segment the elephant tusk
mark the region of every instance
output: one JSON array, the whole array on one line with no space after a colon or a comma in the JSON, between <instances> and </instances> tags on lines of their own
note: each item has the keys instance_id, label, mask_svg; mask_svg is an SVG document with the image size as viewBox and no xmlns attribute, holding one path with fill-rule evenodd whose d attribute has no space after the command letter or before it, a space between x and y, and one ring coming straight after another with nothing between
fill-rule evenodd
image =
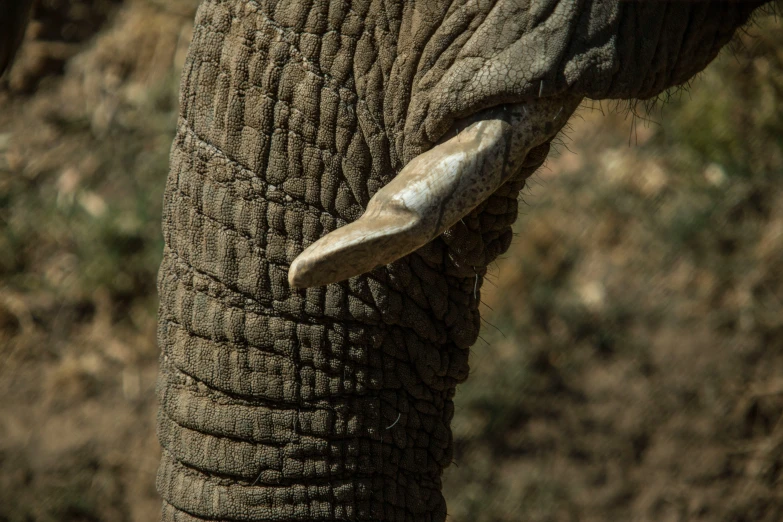
<instances>
[{"instance_id":1,"label":"elephant tusk","mask_svg":"<svg viewBox=\"0 0 783 522\"><path fill-rule=\"evenodd\" d=\"M414 251L440 235L490 196L513 175L519 172L530 149L551 139L562 128L581 100L544 98L525 104L498 106L482 111L460 123L461 130L451 137L447 136L431 149L410 161L395 178L372 197L365 212L359 219L328 234L305 249L292 263L289 270L289 282L292 287L301 288L326 285L368 272L378 266L390 263Z\"/></svg>"}]
</instances>

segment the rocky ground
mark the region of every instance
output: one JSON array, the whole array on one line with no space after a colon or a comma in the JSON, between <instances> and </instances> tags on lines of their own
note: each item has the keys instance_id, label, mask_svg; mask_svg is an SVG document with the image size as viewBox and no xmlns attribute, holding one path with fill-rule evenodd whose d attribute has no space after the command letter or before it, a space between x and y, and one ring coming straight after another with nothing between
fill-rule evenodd
<instances>
[{"instance_id":1,"label":"rocky ground","mask_svg":"<svg viewBox=\"0 0 783 522\"><path fill-rule=\"evenodd\" d=\"M513 248L495 265L483 290L485 328L471 355L472 376L457 393L455 464L444 474L451 521L675 521L776 522L783 519L783 107L783 21L766 16L685 91L651 107L586 103L552 157L527 188ZM176 121L178 75L190 37L194 0L43 0L18 63L0 88L0 522L151 521L160 507L153 487L159 451L154 433L157 350L155 343L155 277L161 249L159 216L168 152Z\"/></svg>"}]
</instances>

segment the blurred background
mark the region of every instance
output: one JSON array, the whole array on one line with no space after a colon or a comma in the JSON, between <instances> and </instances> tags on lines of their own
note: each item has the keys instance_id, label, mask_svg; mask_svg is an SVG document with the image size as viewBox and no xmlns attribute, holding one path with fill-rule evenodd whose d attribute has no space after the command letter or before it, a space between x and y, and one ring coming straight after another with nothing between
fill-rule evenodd
<instances>
[{"instance_id":1,"label":"blurred background","mask_svg":"<svg viewBox=\"0 0 783 522\"><path fill-rule=\"evenodd\" d=\"M512 248L492 269L482 291L484 328L471 356L471 377L456 394L454 465L444 475L451 521L673 521L780 522L783 518L783 29L782 20L764 15L686 89L652 106L586 102L546 165L526 188ZM162 248L159 220L169 149L176 123L178 79L192 31L195 0L41 0L17 63L0 86L0 522L155 521L160 505L153 486L160 451L155 437L156 275Z\"/></svg>"}]
</instances>

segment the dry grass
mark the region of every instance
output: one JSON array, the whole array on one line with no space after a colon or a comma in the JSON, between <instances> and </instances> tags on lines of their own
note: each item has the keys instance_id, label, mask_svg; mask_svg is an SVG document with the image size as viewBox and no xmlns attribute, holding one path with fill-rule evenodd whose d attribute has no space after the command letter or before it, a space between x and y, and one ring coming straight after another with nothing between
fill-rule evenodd
<instances>
[{"instance_id":1,"label":"dry grass","mask_svg":"<svg viewBox=\"0 0 783 522\"><path fill-rule=\"evenodd\" d=\"M190 37L194 9L172 10L184 2L167 5L130 0L121 7L98 1L68 4L65 27L72 22L83 28L85 12L105 14L100 34L67 44L69 55L61 61L64 41L58 41L48 24L63 25L62 18L50 22L45 9L30 33L40 38L28 43L0 98L0 319L0 521L147 521L156 519L160 504L153 486L160 451L153 431L156 406L154 391L158 352L155 342L156 274L161 254L160 209L171 141L176 123L178 75Z\"/></svg>"}]
</instances>

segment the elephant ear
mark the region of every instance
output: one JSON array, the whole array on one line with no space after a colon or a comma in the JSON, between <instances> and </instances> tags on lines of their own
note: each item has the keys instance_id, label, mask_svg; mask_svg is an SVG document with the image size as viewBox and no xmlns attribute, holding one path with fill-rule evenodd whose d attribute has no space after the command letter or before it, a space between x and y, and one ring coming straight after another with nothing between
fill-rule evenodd
<instances>
[{"instance_id":1,"label":"elephant ear","mask_svg":"<svg viewBox=\"0 0 783 522\"><path fill-rule=\"evenodd\" d=\"M33 6L33 0L6 0L0 10L0 77L11 65L15 55L23 39Z\"/></svg>"},{"instance_id":2,"label":"elephant ear","mask_svg":"<svg viewBox=\"0 0 783 522\"><path fill-rule=\"evenodd\" d=\"M457 123L452 134L445 137L433 148L410 161L395 178L372 197L363 215L357 220L328 234L314 243L295 259L289 270L289 285L301 288L324 285L344 280L397 260L433 240L488 198L505 182L523 169L528 153L531 149L549 141L564 124L582 98L547 98L530 100L526 103L499 106L485 110Z\"/></svg>"}]
</instances>

